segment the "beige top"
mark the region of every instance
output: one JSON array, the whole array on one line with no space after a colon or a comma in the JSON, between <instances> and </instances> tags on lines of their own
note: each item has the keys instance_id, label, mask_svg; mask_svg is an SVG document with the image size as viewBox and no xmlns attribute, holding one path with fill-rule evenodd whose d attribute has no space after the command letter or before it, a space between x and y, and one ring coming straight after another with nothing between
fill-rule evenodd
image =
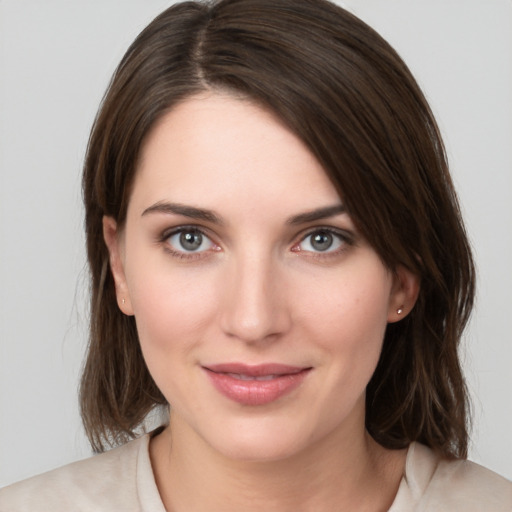
<instances>
[{"instance_id":1,"label":"beige top","mask_svg":"<svg viewBox=\"0 0 512 512\"><path fill-rule=\"evenodd\" d=\"M149 434L123 446L100 455L59 468L0 490L0 512L110 512L114 511L133 512L165 512L154 478L149 457ZM430 511L435 512L512 512L512 482L470 461L440 461L429 448L414 442L408 450L404 475L390 512Z\"/></svg>"}]
</instances>

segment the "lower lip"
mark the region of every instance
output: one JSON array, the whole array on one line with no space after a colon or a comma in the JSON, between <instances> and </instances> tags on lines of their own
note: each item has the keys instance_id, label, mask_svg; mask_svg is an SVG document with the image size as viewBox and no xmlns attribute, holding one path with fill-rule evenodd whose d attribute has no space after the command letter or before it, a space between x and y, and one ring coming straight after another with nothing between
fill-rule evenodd
<instances>
[{"instance_id":1,"label":"lower lip","mask_svg":"<svg viewBox=\"0 0 512 512\"><path fill-rule=\"evenodd\" d=\"M224 396L233 401L243 405L255 406L268 404L277 400L290 393L302 383L311 369L307 368L297 373L280 375L268 380L241 380L231 375L224 373L219 373L206 369L205 370L208 376L216 389Z\"/></svg>"}]
</instances>

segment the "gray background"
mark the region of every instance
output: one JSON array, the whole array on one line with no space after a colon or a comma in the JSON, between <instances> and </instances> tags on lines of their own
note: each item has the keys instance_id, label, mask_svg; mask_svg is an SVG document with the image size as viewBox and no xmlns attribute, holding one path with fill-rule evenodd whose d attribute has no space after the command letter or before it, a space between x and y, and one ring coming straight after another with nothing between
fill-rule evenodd
<instances>
[{"instance_id":1,"label":"gray background","mask_svg":"<svg viewBox=\"0 0 512 512\"><path fill-rule=\"evenodd\" d=\"M87 285L83 244L80 192L80 169L89 130L98 105L113 70L133 37L157 14L172 2L161 0L0 0L0 486L90 454L80 424L76 400L77 381L85 343ZM349 0L343 4L379 31L401 53L427 94L443 132L479 268L479 301L465 341L464 362L474 405L474 431L470 457L512 479L512 405L512 336L509 329L512 316L512 96L512 2L508 0Z\"/></svg>"}]
</instances>

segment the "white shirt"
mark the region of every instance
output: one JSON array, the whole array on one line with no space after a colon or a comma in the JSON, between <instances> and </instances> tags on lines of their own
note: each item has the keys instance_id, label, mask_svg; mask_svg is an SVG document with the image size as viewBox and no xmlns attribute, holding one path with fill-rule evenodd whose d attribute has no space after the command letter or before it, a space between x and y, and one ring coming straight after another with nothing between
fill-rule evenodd
<instances>
[{"instance_id":1,"label":"white shirt","mask_svg":"<svg viewBox=\"0 0 512 512\"><path fill-rule=\"evenodd\" d=\"M10 486L0 490L0 512L166 512L156 485L149 456L149 434L118 448L82 461L76 462ZM430 449L418 443L412 443L408 450L404 473L397 495L389 512L446 512L512 512L512 482L470 461L447 461L438 459Z\"/></svg>"}]
</instances>

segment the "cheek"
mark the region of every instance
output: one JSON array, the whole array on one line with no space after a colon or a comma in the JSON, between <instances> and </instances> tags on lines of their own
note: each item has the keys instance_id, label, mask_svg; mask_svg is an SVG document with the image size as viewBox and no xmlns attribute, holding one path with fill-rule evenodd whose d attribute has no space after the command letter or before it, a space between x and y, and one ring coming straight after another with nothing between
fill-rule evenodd
<instances>
[{"instance_id":1,"label":"cheek","mask_svg":"<svg viewBox=\"0 0 512 512\"><path fill-rule=\"evenodd\" d=\"M316 414L321 418L325 431L335 428L349 418L357 418L357 412L364 414L364 398L367 386L379 361L387 322L387 310L389 291L388 280L377 273L356 279L354 274L345 280L339 280L342 286L329 288L326 293L331 299L325 302L320 300L311 305L310 315L312 330L309 334L310 339L314 338L321 351L322 356L319 365L322 369L322 381L315 393L317 406Z\"/></svg>"},{"instance_id":2,"label":"cheek","mask_svg":"<svg viewBox=\"0 0 512 512\"><path fill-rule=\"evenodd\" d=\"M299 296L304 297L300 311L305 324L323 334L319 341L324 340L327 345L340 346L334 341L338 340L348 347L352 346L356 348L364 344L375 342L381 342L387 323L391 285L391 280L386 272L378 268L372 271L370 267L365 270L349 269L338 276L334 275L330 278L322 281L322 287L316 281L315 286L308 286L309 293L302 292Z\"/></svg>"},{"instance_id":3,"label":"cheek","mask_svg":"<svg viewBox=\"0 0 512 512\"><path fill-rule=\"evenodd\" d=\"M141 346L149 367L153 360L157 363L164 354L174 354L187 350L203 338L203 332L215 314L215 298L212 293L212 277L205 273L177 269L169 264L164 256L145 260L145 264L136 266L138 258L133 258L128 267L127 280ZM130 267L136 271L130 272Z\"/></svg>"},{"instance_id":4,"label":"cheek","mask_svg":"<svg viewBox=\"0 0 512 512\"><path fill-rule=\"evenodd\" d=\"M321 365L326 368L325 379L329 384L325 388L336 395L336 403L344 403L349 407L363 394L379 360L386 328L392 282L386 271L379 266L368 265L364 269L354 268L333 277L321 288L317 288L317 292L310 294L307 302L301 310L302 323L307 329L305 336L309 341L314 340L322 355Z\"/></svg>"},{"instance_id":5,"label":"cheek","mask_svg":"<svg viewBox=\"0 0 512 512\"><path fill-rule=\"evenodd\" d=\"M184 278L174 271L172 275L153 272L145 276L140 276L132 283L134 312L142 353L148 369L156 384L172 407L187 410L182 404L190 403L191 390L195 390L189 369L196 367L199 350L207 337L207 327L215 314L214 307L215 302L207 292L209 286L198 286L190 277Z\"/></svg>"}]
</instances>

